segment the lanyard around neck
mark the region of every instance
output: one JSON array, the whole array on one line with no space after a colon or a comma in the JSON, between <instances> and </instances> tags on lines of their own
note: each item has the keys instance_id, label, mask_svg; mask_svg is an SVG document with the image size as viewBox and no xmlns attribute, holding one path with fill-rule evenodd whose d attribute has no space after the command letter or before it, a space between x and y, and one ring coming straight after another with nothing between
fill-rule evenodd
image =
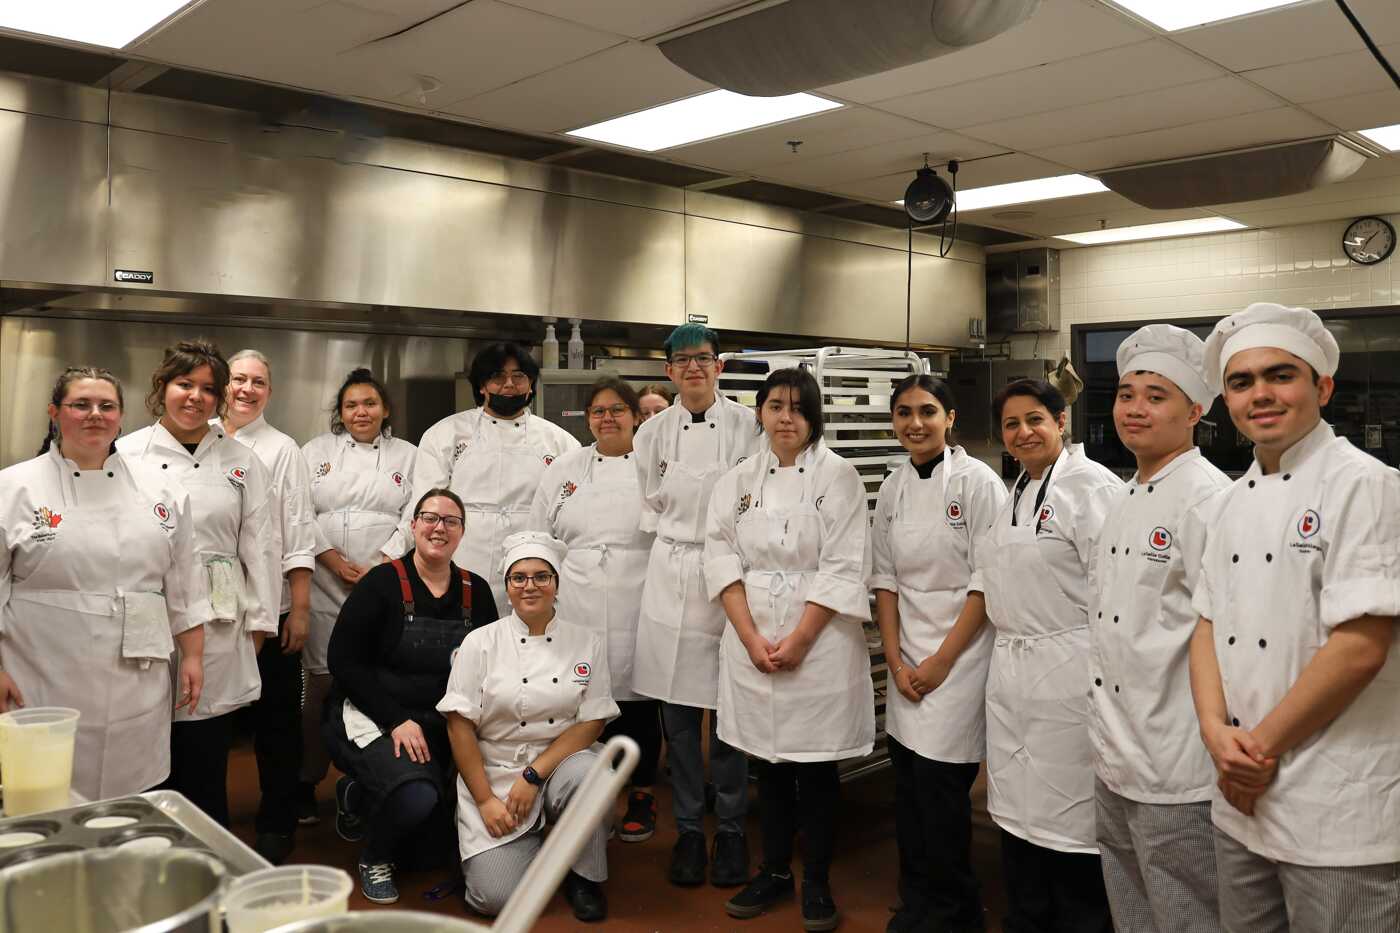
<instances>
[{"instance_id":1,"label":"lanyard around neck","mask_svg":"<svg viewBox=\"0 0 1400 933\"><path fill-rule=\"evenodd\" d=\"M1035 533L1039 535L1043 522L1041 518L1042 506L1048 491L1051 477L1055 464L1053 463L1045 470L1034 504L1034 509L1036 516ZM1018 526L1017 513L1020 499L1031 478L1028 472L1024 472L1017 484L1015 489L1011 514L1011 526Z\"/></svg>"}]
</instances>

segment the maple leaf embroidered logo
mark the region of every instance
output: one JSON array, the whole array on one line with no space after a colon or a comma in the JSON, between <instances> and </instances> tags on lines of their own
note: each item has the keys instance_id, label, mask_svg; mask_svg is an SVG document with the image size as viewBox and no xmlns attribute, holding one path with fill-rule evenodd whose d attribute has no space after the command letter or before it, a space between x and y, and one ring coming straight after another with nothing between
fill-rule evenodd
<instances>
[{"instance_id":1,"label":"maple leaf embroidered logo","mask_svg":"<svg viewBox=\"0 0 1400 933\"><path fill-rule=\"evenodd\" d=\"M665 476L668 464L665 460L659 461L658 472L659 476L663 477Z\"/></svg>"},{"instance_id":2,"label":"maple leaf embroidered logo","mask_svg":"<svg viewBox=\"0 0 1400 933\"><path fill-rule=\"evenodd\" d=\"M577 485L571 481L567 481L562 484L560 494L561 500L572 496L577 490Z\"/></svg>"},{"instance_id":3,"label":"maple leaf embroidered logo","mask_svg":"<svg viewBox=\"0 0 1400 933\"><path fill-rule=\"evenodd\" d=\"M315 472L316 478L322 478L329 474L332 470L332 465L328 462L322 462L317 468Z\"/></svg>"},{"instance_id":4,"label":"maple leaf embroidered logo","mask_svg":"<svg viewBox=\"0 0 1400 933\"><path fill-rule=\"evenodd\" d=\"M54 512L46 507L41 507L35 510L33 526L37 529L54 529L58 527L62 519L61 514Z\"/></svg>"},{"instance_id":5,"label":"maple leaf embroidered logo","mask_svg":"<svg viewBox=\"0 0 1400 933\"><path fill-rule=\"evenodd\" d=\"M736 512L736 517L741 516L750 509L752 502L752 498L751 494L745 494L739 499Z\"/></svg>"}]
</instances>

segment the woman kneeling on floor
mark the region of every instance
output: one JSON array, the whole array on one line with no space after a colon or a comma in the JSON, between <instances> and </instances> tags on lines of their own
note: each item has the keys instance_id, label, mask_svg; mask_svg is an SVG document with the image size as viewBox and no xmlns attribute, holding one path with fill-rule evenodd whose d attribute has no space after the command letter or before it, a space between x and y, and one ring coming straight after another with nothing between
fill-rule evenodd
<instances>
[{"instance_id":1,"label":"woman kneeling on floor","mask_svg":"<svg viewBox=\"0 0 1400 933\"><path fill-rule=\"evenodd\" d=\"M557 821L597 757L593 747L606 722L620 713L611 695L606 646L600 632L555 616L558 573L567 549L561 541L541 532L521 532L505 538L502 568L513 613L468 636L455 657L446 693L437 709L445 714L459 777L457 816L459 842L468 906L486 915L499 914L541 847L546 821ZM607 879L607 823L600 822L565 878L564 891L577 919L587 922L604 920L607 910L601 883Z\"/></svg>"},{"instance_id":2,"label":"woman kneeling on floor","mask_svg":"<svg viewBox=\"0 0 1400 933\"><path fill-rule=\"evenodd\" d=\"M335 765L346 775L337 782L337 832L348 841L365 841L358 865L363 895L372 902L386 904L399 900L393 871L399 854L450 851L450 832L444 830L444 847L435 847L434 827L449 827L455 769L444 718L434 707L446 690L453 654L471 629L494 622L497 614L489 583L450 562L464 534L462 502L450 489L430 489L416 504L411 525L414 548L402 558L373 567L356 584L342 606L329 643L328 666L334 682L321 729Z\"/></svg>"}]
</instances>

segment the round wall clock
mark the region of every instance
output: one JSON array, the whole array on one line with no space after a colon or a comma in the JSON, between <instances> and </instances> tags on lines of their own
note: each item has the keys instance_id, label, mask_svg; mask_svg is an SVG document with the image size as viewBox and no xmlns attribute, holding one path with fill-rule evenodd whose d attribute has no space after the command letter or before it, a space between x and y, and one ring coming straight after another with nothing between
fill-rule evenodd
<instances>
[{"instance_id":1,"label":"round wall clock","mask_svg":"<svg viewBox=\"0 0 1400 933\"><path fill-rule=\"evenodd\" d=\"M1382 262L1391 255L1396 245L1396 230L1387 220L1377 217L1369 216L1357 219L1347 227L1342 240L1343 249L1347 257L1358 264L1370 265Z\"/></svg>"}]
</instances>

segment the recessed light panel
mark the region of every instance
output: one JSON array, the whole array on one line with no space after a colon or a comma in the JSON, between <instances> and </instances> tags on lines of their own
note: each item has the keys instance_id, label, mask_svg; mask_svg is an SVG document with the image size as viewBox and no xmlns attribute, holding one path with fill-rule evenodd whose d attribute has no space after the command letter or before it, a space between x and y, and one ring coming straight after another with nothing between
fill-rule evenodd
<instances>
[{"instance_id":1,"label":"recessed light panel","mask_svg":"<svg viewBox=\"0 0 1400 933\"><path fill-rule=\"evenodd\" d=\"M957 206L960 211L969 211L1002 206L1078 196L1106 191L1107 187L1096 179L1083 175L1071 174L957 191Z\"/></svg>"},{"instance_id":2,"label":"recessed light panel","mask_svg":"<svg viewBox=\"0 0 1400 933\"><path fill-rule=\"evenodd\" d=\"M1222 217L1207 217L1187 220L1118 228L1111 228L1080 233L1055 235L1054 238L1067 240L1085 245L1092 245L1210 233L1241 229L1247 225Z\"/></svg>"},{"instance_id":3,"label":"recessed light panel","mask_svg":"<svg viewBox=\"0 0 1400 933\"><path fill-rule=\"evenodd\" d=\"M190 4L192 0L13 0L0 3L0 28L115 49L123 48Z\"/></svg>"},{"instance_id":4,"label":"recessed light panel","mask_svg":"<svg viewBox=\"0 0 1400 933\"><path fill-rule=\"evenodd\" d=\"M804 93L775 97L751 97L724 90L716 90L567 132L566 135L648 152L657 151L799 118L842 107L840 103Z\"/></svg>"},{"instance_id":5,"label":"recessed light panel","mask_svg":"<svg viewBox=\"0 0 1400 933\"><path fill-rule=\"evenodd\" d=\"M1361 135L1392 152L1400 152L1400 124L1390 125L1391 126L1380 127L1359 131Z\"/></svg>"},{"instance_id":6,"label":"recessed light panel","mask_svg":"<svg viewBox=\"0 0 1400 933\"><path fill-rule=\"evenodd\" d=\"M1142 18L1167 31L1175 31L1214 22L1240 17L1298 3L1301 0L1111 0L1114 4Z\"/></svg>"}]
</instances>

